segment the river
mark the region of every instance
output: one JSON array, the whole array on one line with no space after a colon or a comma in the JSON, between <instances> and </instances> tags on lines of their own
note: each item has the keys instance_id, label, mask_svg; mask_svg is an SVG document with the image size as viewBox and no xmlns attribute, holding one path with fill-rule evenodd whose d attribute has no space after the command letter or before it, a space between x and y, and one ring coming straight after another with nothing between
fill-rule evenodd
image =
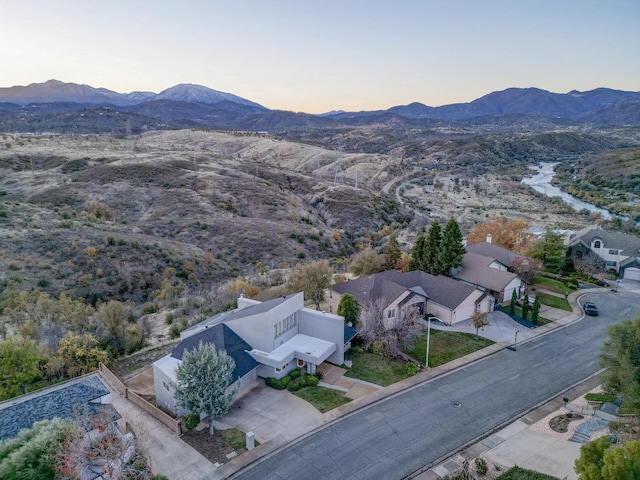
<instances>
[{"instance_id":1,"label":"river","mask_svg":"<svg viewBox=\"0 0 640 480\"><path fill-rule=\"evenodd\" d=\"M529 185L538 192L550 197L560 197L564 203L568 204L577 211L586 209L593 213L599 213L604 219L609 220L612 218L611 212L584 201L576 197L565 192L559 188L550 183L554 175L554 167L559 162L543 162L535 166L529 168L539 171L534 176L522 178L522 183Z\"/></svg>"}]
</instances>

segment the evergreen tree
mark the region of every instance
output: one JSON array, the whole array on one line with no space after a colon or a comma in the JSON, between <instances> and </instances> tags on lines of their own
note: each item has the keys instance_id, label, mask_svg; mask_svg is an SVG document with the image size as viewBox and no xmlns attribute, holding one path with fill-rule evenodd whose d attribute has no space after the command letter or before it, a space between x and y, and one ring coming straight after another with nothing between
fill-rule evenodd
<instances>
[{"instance_id":1,"label":"evergreen tree","mask_svg":"<svg viewBox=\"0 0 640 480\"><path fill-rule=\"evenodd\" d=\"M345 324L351 323L354 327L357 325L361 309L359 302L351 294L345 293L341 298L339 304L337 308L337 314L344 317Z\"/></svg>"},{"instance_id":2,"label":"evergreen tree","mask_svg":"<svg viewBox=\"0 0 640 480\"><path fill-rule=\"evenodd\" d=\"M437 259L441 248L442 238L441 228L438 220L434 220L430 227L426 241L424 251L423 261L424 271L431 274L436 275L438 274L437 267Z\"/></svg>"},{"instance_id":3,"label":"evergreen tree","mask_svg":"<svg viewBox=\"0 0 640 480\"><path fill-rule=\"evenodd\" d=\"M225 351L217 352L215 346L209 343L205 344L201 341L197 347L190 351L186 349L183 353L182 361L174 371L178 382L175 395L177 405L198 414L203 413L209 416L209 434L214 435L214 420L226 413L234 400L238 389L238 385L232 387L235 362Z\"/></svg>"},{"instance_id":4,"label":"evergreen tree","mask_svg":"<svg viewBox=\"0 0 640 480\"><path fill-rule=\"evenodd\" d=\"M528 316L530 307L529 303L529 299L528 292L525 292L523 301L522 310L522 316L523 320L526 320Z\"/></svg>"},{"instance_id":5,"label":"evergreen tree","mask_svg":"<svg viewBox=\"0 0 640 480\"><path fill-rule=\"evenodd\" d=\"M537 297L536 297L534 301L533 307L532 310L532 323L536 326L539 322L539 317L540 303Z\"/></svg>"},{"instance_id":6,"label":"evergreen tree","mask_svg":"<svg viewBox=\"0 0 640 480\"><path fill-rule=\"evenodd\" d=\"M515 288L512 292L511 300L510 302L509 311L510 315L515 315L515 313L517 302L517 293Z\"/></svg>"},{"instance_id":7,"label":"evergreen tree","mask_svg":"<svg viewBox=\"0 0 640 480\"><path fill-rule=\"evenodd\" d=\"M425 257L426 239L424 235L420 234L417 239L411 253L411 259L409 263L409 271L420 270L425 271Z\"/></svg>"},{"instance_id":8,"label":"evergreen tree","mask_svg":"<svg viewBox=\"0 0 640 480\"><path fill-rule=\"evenodd\" d=\"M383 250L384 261L383 263L384 271L394 269L397 261L402 257L402 252L400 249L398 241L396 235L392 232L388 242L385 246Z\"/></svg>"},{"instance_id":9,"label":"evergreen tree","mask_svg":"<svg viewBox=\"0 0 640 480\"><path fill-rule=\"evenodd\" d=\"M443 233L441 246L437 257L436 268L438 274L446 275L450 275L452 270L462 265L462 260L463 256L466 252L463 242L463 238L458 223L452 217L445 227Z\"/></svg>"}]
</instances>

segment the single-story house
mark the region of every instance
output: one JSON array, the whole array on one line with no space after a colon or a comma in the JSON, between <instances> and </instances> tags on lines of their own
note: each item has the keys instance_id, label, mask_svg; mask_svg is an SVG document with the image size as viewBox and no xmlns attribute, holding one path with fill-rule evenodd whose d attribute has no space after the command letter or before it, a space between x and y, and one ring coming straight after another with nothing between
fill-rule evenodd
<instances>
[{"instance_id":1,"label":"single-story house","mask_svg":"<svg viewBox=\"0 0 640 480\"><path fill-rule=\"evenodd\" d=\"M485 256L493 259L493 262L489 265L493 268L507 271L511 269L513 261L517 258L521 258L524 256L501 246L495 244L491 242L491 235L488 236L488 241L469 245L466 246L466 251Z\"/></svg>"},{"instance_id":2,"label":"single-story house","mask_svg":"<svg viewBox=\"0 0 640 480\"><path fill-rule=\"evenodd\" d=\"M453 324L470 318L476 311L487 312L492 310L492 299L477 288L444 276L435 276L418 270L404 273L394 270L390 270L334 285L330 297L330 311L336 311L343 294L351 294L359 303L363 311L374 302L380 302L386 327L389 327L393 321L402 320L413 314L432 314L448 324Z\"/></svg>"},{"instance_id":3,"label":"single-story house","mask_svg":"<svg viewBox=\"0 0 640 480\"><path fill-rule=\"evenodd\" d=\"M157 405L179 416L187 412L177 407L174 396L177 381L175 371L185 351L197 347L200 342L214 344L217 350L227 352L235 361L234 375L241 389L259 376L281 378L295 368L306 366L308 373L315 373L316 367L325 361L340 365L344 362L344 352L356 332L351 329L345 329L343 317L305 308L303 293L297 293L262 302L240 296L237 302L238 308L232 311L221 313L181 332L181 341L171 354L153 363L155 393Z\"/></svg>"},{"instance_id":4,"label":"single-story house","mask_svg":"<svg viewBox=\"0 0 640 480\"><path fill-rule=\"evenodd\" d=\"M567 244L573 258L595 255L602 261L606 270L614 272L621 278L633 280L640 280L640 238L634 235L603 229L597 226L591 226L570 235Z\"/></svg>"}]
</instances>

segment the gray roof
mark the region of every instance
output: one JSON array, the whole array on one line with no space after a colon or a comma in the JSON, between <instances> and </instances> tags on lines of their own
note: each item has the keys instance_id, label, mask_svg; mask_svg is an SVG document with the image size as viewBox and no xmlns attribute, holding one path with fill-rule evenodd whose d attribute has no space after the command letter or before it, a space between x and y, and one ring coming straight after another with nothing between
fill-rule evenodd
<instances>
[{"instance_id":1,"label":"gray roof","mask_svg":"<svg viewBox=\"0 0 640 480\"><path fill-rule=\"evenodd\" d=\"M72 419L76 413L82 413L86 407L90 414L95 414L98 409L107 410L115 418L120 417L111 405L103 405L98 401L101 397L110 393L97 374L92 374L21 397L11 399L0 404L0 441L15 437L21 429L31 428L36 421L51 420L57 417L65 419Z\"/></svg>"},{"instance_id":2,"label":"gray roof","mask_svg":"<svg viewBox=\"0 0 640 480\"><path fill-rule=\"evenodd\" d=\"M463 257L463 262L462 269L456 274L456 278L463 280L472 284L480 286L495 292L501 292L518 275L510 272L493 268L489 266L495 259L471 252L467 252Z\"/></svg>"},{"instance_id":3,"label":"gray roof","mask_svg":"<svg viewBox=\"0 0 640 480\"><path fill-rule=\"evenodd\" d=\"M572 235L569 241L569 246L574 246L581 243L590 249L592 241L599 239L601 240L604 248L619 249L623 255L635 257L640 255L640 238L634 235L598 228L591 227L579 231Z\"/></svg>"},{"instance_id":4,"label":"gray roof","mask_svg":"<svg viewBox=\"0 0 640 480\"><path fill-rule=\"evenodd\" d=\"M475 244L467 245L466 248L467 252L471 252L495 259L496 260L507 267L510 267L514 259L522 256L522 255L495 244L486 242L483 242Z\"/></svg>"},{"instance_id":5,"label":"gray roof","mask_svg":"<svg viewBox=\"0 0 640 480\"><path fill-rule=\"evenodd\" d=\"M234 360L235 364L233 375L234 378L240 378L255 368L258 364L247 352L253 348L225 324L217 324L206 328L201 332L188 337L181 341L171 354L171 356L181 361L185 350L192 350L198 347L201 340L204 344L212 343L215 346L217 351L224 351Z\"/></svg>"},{"instance_id":6,"label":"gray roof","mask_svg":"<svg viewBox=\"0 0 640 480\"><path fill-rule=\"evenodd\" d=\"M404 273L394 270L390 270L334 285L334 291L342 294L347 293L352 295L363 305L371 299L381 298L386 306L408 290L421 295L441 305L453 310L469 296L474 292L474 287L445 276L435 276L418 270Z\"/></svg>"}]
</instances>

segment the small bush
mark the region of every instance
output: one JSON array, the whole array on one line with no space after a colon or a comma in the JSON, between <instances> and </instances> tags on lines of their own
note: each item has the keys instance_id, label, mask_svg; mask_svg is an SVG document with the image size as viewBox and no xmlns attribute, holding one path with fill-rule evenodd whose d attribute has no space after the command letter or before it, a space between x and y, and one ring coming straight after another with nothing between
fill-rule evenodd
<instances>
[{"instance_id":1,"label":"small bush","mask_svg":"<svg viewBox=\"0 0 640 480\"><path fill-rule=\"evenodd\" d=\"M170 480L164 475L160 474L156 474L150 479L153 480Z\"/></svg>"},{"instance_id":2,"label":"small bush","mask_svg":"<svg viewBox=\"0 0 640 480\"><path fill-rule=\"evenodd\" d=\"M418 367L415 363L411 362L409 362L406 364L406 368L407 374L412 376L416 374L418 371Z\"/></svg>"},{"instance_id":3,"label":"small bush","mask_svg":"<svg viewBox=\"0 0 640 480\"><path fill-rule=\"evenodd\" d=\"M289 382L290 382L292 378L289 376L285 376L279 381L283 384L282 385L286 387Z\"/></svg>"},{"instance_id":4,"label":"small bush","mask_svg":"<svg viewBox=\"0 0 640 480\"><path fill-rule=\"evenodd\" d=\"M299 377L290 381L286 387L288 391L293 392L300 390L303 386L305 386L306 385L302 384L303 377Z\"/></svg>"},{"instance_id":5,"label":"small bush","mask_svg":"<svg viewBox=\"0 0 640 480\"><path fill-rule=\"evenodd\" d=\"M192 413L184 415L181 419L182 425L187 431L190 431L197 427L200 422L200 418L198 414Z\"/></svg>"},{"instance_id":6,"label":"small bush","mask_svg":"<svg viewBox=\"0 0 640 480\"><path fill-rule=\"evenodd\" d=\"M141 310L141 314L143 315L152 314L156 312L157 310L157 306L153 303L147 303L142 306Z\"/></svg>"},{"instance_id":7,"label":"small bush","mask_svg":"<svg viewBox=\"0 0 640 480\"><path fill-rule=\"evenodd\" d=\"M167 325L171 325L173 323L174 317L172 313L167 313L165 317L165 322Z\"/></svg>"},{"instance_id":8,"label":"small bush","mask_svg":"<svg viewBox=\"0 0 640 480\"><path fill-rule=\"evenodd\" d=\"M307 386L317 386L319 382L319 381L318 377L309 374L305 376L305 382Z\"/></svg>"},{"instance_id":9,"label":"small bush","mask_svg":"<svg viewBox=\"0 0 640 480\"><path fill-rule=\"evenodd\" d=\"M299 369L295 369L290 372L289 373L288 375L293 379L297 378L301 376L301 370Z\"/></svg>"},{"instance_id":10,"label":"small bush","mask_svg":"<svg viewBox=\"0 0 640 480\"><path fill-rule=\"evenodd\" d=\"M282 380L277 379L272 377L269 377L265 379L265 384L268 386L277 390L282 390L288 387L286 386L288 385L283 385ZM286 378L288 377L284 377L282 378ZM289 384L292 382L288 382Z\"/></svg>"},{"instance_id":11,"label":"small bush","mask_svg":"<svg viewBox=\"0 0 640 480\"><path fill-rule=\"evenodd\" d=\"M481 476L482 476L486 475L488 471L488 467L487 463L483 458L479 457L475 459L475 464L476 472Z\"/></svg>"}]
</instances>

